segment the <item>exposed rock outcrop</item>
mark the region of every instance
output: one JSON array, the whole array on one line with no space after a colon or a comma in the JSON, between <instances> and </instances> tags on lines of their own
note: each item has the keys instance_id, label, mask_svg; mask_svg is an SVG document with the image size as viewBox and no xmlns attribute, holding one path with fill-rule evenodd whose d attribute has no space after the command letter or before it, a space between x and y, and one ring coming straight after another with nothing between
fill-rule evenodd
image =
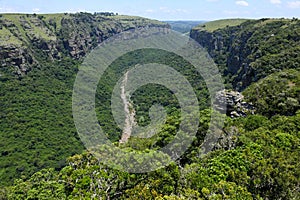
<instances>
[{"instance_id":1,"label":"exposed rock outcrop","mask_svg":"<svg viewBox=\"0 0 300 200\"><path fill-rule=\"evenodd\" d=\"M0 67L6 69L5 71L11 73L21 76L25 74L29 71L32 69L30 68L37 66L37 62L34 58L29 50L20 46L9 45L5 46L0 46L0 59L1 65Z\"/></svg>"},{"instance_id":2,"label":"exposed rock outcrop","mask_svg":"<svg viewBox=\"0 0 300 200\"><path fill-rule=\"evenodd\" d=\"M191 31L190 36L206 49L215 61L223 75L227 78L227 84L231 84L234 90L242 91L254 82L255 82L275 72L278 72L284 69L292 69L299 68L300 64L300 58L296 52L299 52L299 47L300 41L299 36L300 24L300 20L294 19L262 19L258 20L252 20L246 21L236 26L230 26L224 27L211 31L204 28L195 28Z\"/></svg>"},{"instance_id":3,"label":"exposed rock outcrop","mask_svg":"<svg viewBox=\"0 0 300 200\"><path fill-rule=\"evenodd\" d=\"M244 117L250 114L254 114L255 113L255 109L253 105L244 101L244 96L240 93L236 91L226 90L221 90L223 91L219 91L216 95L216 109L223 113L233 118L240 117ZM217 105L226 105L225 107L219 106Z\"/></svg>"},{"instance_id":4,"label":"exposed rock outcrop","mask_svg":"<svg viewBox=\"0 0 300 200\"><path fill-rule=\"evenodd\" d=\"M124 16L95 14L85 13L68 14L63 14L44 15L16 14L0 15L0 51L1 69L2 73L14 74L18 76L23 76L27 73L34 67L40 65L44 62L58 61L65 57L69 57L76 60L80 60L89 52L104 40L113 35L123 31L140 27L170 27L167 24L157 21L139 17Z\"/></svg>"},{"instance_id":5,"label":"exposed rock outcrop","mask_svg":"<svg viewBox=\"0 0 300 200\"><path fill-rule=\"evenodd\" d=\"M253 70L248 66L251 62L248 57L252 50L247 46L247 42L252 35L254 31L252 29L252 32L240 33L243 28L242 24L241 26L229 27L212 32L201 30L195 30L195 29L191 31L191 37L197 41L201 45L207 49L209 53L218 65L224 76L236 76L232 82L233 87L237 90L243 90L245 87L250 85L252 81L257 81L255 74L253 77Z\"/></svg>"}]
</instances>

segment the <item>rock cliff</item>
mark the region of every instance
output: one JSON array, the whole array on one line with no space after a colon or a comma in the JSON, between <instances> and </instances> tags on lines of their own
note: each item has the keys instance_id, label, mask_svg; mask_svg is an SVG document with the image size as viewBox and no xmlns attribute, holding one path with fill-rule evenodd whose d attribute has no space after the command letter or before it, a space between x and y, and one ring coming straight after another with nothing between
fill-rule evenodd
<instances>
[{"instance_id":1,"label":"rock cliff","mask_svg":"<svg viewBox=\"0 0 300 200\"><path fill-rule=\"evenodd\" d=\"M113 15L107 15L104 13L97 13L93 14L87 13L68 14L48 14L44 15L28 14L4 14L0 16L0 74L4 73L13 74L17 76L23 76L33 68L44 62L59 60L66 56L77 60L81 59L90 51L101 42L111 36L125 30L133 29L137 27L157 26L162 27L167 27L168 25L158 21L137 17Z\"/></svg>"},{"instance_id":2,"label":"rock cliff","mask_svg":"<svg viewBox=\"0 0 300 200\"><path fill-rule=\"evenodd\" d=\"M219 106L220 107L217 106L216 109L223 113L225 113L232 118L240 117L244 117L250 114L254 114L255 113L255 109L252 103L250 103L246 102L244 96L240 93L236 91L226 90L222 90L217 93L216 98L216 105L223 105L226 104L226 110L223 108Z\"/></svg>"},{"instance_id":3,"label":"rock cliff","mask_svg":"<svg viewBox=\"0 0 300 200\"><path fill-rule=\"evenodd\" d=\"M192 38L199 42L202 46L206 48L212 57L218 65L226 80L235 90L242 91L252 83L257 81L275 72L279 72L283 69L300 68L300 57L297 56L300 49L300 39L299 35L300 31L300 20L295 18L293 19L272 19L250 20L242 22L238 25L221 27L213 30L209 30L203 25L200 26L193 29L190 34ZM213 25L218 25L218 22Z\"/></svg>"}]
</instances>

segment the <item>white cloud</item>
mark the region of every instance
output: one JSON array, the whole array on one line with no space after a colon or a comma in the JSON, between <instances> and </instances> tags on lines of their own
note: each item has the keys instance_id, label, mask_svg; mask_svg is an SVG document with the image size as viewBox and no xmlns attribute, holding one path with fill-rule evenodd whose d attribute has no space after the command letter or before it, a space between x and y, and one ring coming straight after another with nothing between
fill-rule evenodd
<instances>
[{"instance_id":1,"label":"white cloud","mask_svg":"<svg viewBox=\"0 0 300 200\"><path fill-rule=\"evenodd\" d=\"M188 11L184 9L176 9L175 11L178 13L188 13Z\"/></svg>"},{"instance_id":2,"label":"white cloud","mask_svg":"<svg viewBox=\"0 0 300 200\"><path fill-rule=\"evenodd\" d=\"M0 7L0 13L13 13L18 12L14 9L9 7Z\"/></svg>"},{"instance_id":3,"label":"white cloud","mask_svg":"<svg viewBox=\"0 0 300 200\"><path fill-rule=\"evenodd\" d=\"M151 9L147 9L146 12L149 13L154 13L155 11Z\"/></svg>"},{"instance_id":4,"label":"white cloud","mask_svg":"<svg viewBox=\"0 0 300 200\"><path fill-rule=\"evenodd\" d=\"M83 8L71 8L69 9L64 11L64 12L69 13L86 12L91 12L92 14L92 12L87 10Z\"/></svg>"},{"instance_id":5,"label":"white cloud","mask_svg":"<svg viewBox=\"0 0 300 200\"><path fill-rule=\"evenodd\" d=\"M300 8L300 1L294 1L292 2L288 2L287 6L290 8L297 9L295 8Z\"/></svg>"},{"instance_id":6,"label":"white cloud","mask_svg":"<svg viewBox=\"0 0 300 200\"><path fill-rule=\"evenodd\" d=\"M222 12L228 16L226 17L238 17L242 15L246 16L244 15L249 15L252 14L248 11L243 11L229 10L225 10Z\"/></svg>"},{"instance_id":7,"label":"white cloud","mask_svg":"<svg viewBox=\"0 0 300 200\"><path fill-rule=\"evenodd\" d=\"M247 6L245 7L249 6L249 3L246 1L236 1L236 4L240 6Z\"/></svg>"},{"instance_id":8,"label":"white cloud","mask_svg":"<svg viewBox=\"0 0 300 200\"><path fill-rule=\"evenodd\" d=\"M34 8L33 7L32 12L37 13L41 12L40 11L40 9L38 8Z\"/></svg>"},{"instance_id":9,"label":"white cloud","mask_svg":"<svg viewBox=\"0 0 300 200\"><path fill-rule=\"evenodd\" d=\"M172 11L166 7L161 7L160 6L159 11L168 13Z\"/></svg>"},{"instance_id":10,"label":"white cloud","mask_svg":"<svg viewBox=\"0 0 300 200\"><path fill-rule=\"evenodd\" d=\"M270 3L275 4L281 4L282 3L281 0L270 0Z\"/></svg>"},{"instance_id":11,"label":"white cloud","mask_svg":"<svg viewBox=\"0 0 300 200\"><path fill-rule=\"evenodd\" d=\"M224 10L223 13L229 15L236 15L240 13L238 11Z\"/></svg>"}]
</instances>

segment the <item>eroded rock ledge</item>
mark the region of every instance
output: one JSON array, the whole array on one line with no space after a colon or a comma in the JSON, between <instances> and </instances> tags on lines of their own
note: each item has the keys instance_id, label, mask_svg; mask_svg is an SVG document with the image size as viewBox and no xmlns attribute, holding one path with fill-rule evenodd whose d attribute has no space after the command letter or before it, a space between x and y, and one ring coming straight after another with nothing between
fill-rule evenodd
<instances>
[{"instance_id":1,"label":"eroded rock ledge","mask_svg":"<svg viewBox=\"0 0 300 200\"><path fill-rule=\"evenodd\" d=\"M221 90L223 91L219 91L216 95L216 109L222 113L226 113L226 115L231 117L233 118L240 117L244 117L248 115L256 113L255 112L255 108L252 103L249 103L244 100L244 96L239 92L230 90ZM222 105L227 105L225 106L220 106Z\"/></svg>"}]
</instances>

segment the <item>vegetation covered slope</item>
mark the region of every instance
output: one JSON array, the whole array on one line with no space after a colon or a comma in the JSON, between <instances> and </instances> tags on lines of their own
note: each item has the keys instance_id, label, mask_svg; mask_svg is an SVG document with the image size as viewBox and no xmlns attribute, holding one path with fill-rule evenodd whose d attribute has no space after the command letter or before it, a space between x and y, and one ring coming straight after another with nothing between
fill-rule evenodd
<instances>
[{"instance_id":1,"label":"vegetation covered slope","mask_svg":"<svg viewBox=\"0 0 300 200\"><path fill-rule=\"evenodd\" d=\"M299 110L300 94L300 74L299 70L291 69L287 70L284 70L280 72L274 73L261 80L256 83L254 83L246 89L243 93L245 96L247 101L254 103L258 112L269 117L273 116L277 114L286 115L293 115Z\"/></svg>"},{"instance_id":2,"label":"vegetation covered slope","mask_svg":"<svg viewBox=\"0 0 300 200\"><path fill-rule=\"evenodd\" d=\"M237 26L226 27L224 28L211 31L207 31L202 29L193 29L191 32L191 37L198 41L203 47L207 48L209 52L219 66L227 81L228 87L232 86L234 89L243 90L252 83L257 81L275 72L278 72L284 69L299 69L300 63L299 49L300 39L299 35L300 31L300 21L297 19L263 19L259 20L249 20Z\"/></svg>"},{"instance_id":3,"label":"vegetation covered slope","mask_svg":"<svg viewBox=\"0 0 300 200\"><path fill-rule=\"evenodd\" d=\"M226 27L238 26L239 25L246 21L249 21L246 19L222 19L220 20L212 21L201 24L200 23L195 27L192 29L197 30L201 30L211 32L215 31L219 29L222 29Z\"/></svg>"},{"instance_id":4,"label":"vegetation covered slope","mask_svg":"<svg viewBox=\"0 0 300 200\"><path fill-rule=\"evenodd\" d=\"M20 14L3 14L0 18L0 56L1 60L0 77L0 185L12 184L15 177L27 176L46 167L52 167L58 169L65 165L65 159L69 156L82 152L84 148L78 137L72 117L72 91L76 73L83 57L92 49L105 39L119 32L137 27L150 26L168 26L162 23L138 17L122 16L100 14L79 13L75 14L56 14L42 15Z\"/></svg>"},{"instance_id":5,"label":"vegetation covered slope","mask_svg":"<svg viewBox=\"0 0 300 200\"><path fill-rule=\"evenodd\" d=\"M62 59L66 56L76 59L84 57L91 49L95 47L101 42L114 34L137 27L150 26L168 26L161 22L138 17L124 16L114 15L110 13L95 13L94 15L86 13L66 14L49 14L45 15L27 14L4 14L0 16L0 29L1 65L2 65L0 73L5 71L12 72L19 75L24 75L34 67L40 64Z\"/></svg>"},{"instance_id":6,"label":"vegetation covered slope","mask_svg":"<svg viewBox=\"0 0 300 200\"><path fill-rule=\"evenodd\" d=\"M68 165L58 172L51 169L44 169L27 179L20 179L11 187L2 190L2 198L14 199L117 199L215 199L300 199L299 144L299 123L300 117L299 113L292 117L279 116L270 120L261 116L252 116L228 121L225 130L233 138L229 140L231 144L220 147L205 157L201 158L196 156L197 146L193 146L195 153L185 165L174 163L165 168L146 174L131 174L111 169L105 166L88 153L74 156L68 159ZM203 112L201 119L203 127L209 123L209 116ZM227 144L224 139L222 144Z\"/></svg>"},{"instance_id":7,"label":"vegetation covered slope","mask_svg":"<svg viewBox=\"0 0 300 200\"><path fill-rule=\"evenodd\" d=\"M5 111L0 119L4 132L1 139L9 140L9 145L2 143L0 147L5 146L1 152L2 176L6 179L18 177L13 184L0 190L0 199L125 199L259 199L300 199L300 168L299 164L300 148L300 112L296 104L292 104L290 112L278 112L279 106L299 99L298 54L297 47L298 37L285 37L285 49L280 45L282 40L277 39L278 43L270 39L284 33L297 36L299 32L297 20L264 20L247 21L237 26L225 27L210 32L203 30L193 30L190 34L209 50L227 79L228 87L244 90L244 94L247 99L258 103L256 108L261 115L253 115L233 119L227 117L219 139L214 145L213 151L204 157L200 156L202 142L208 128L212 111L205 106L209 98L203 82L187 63L172 54L159 50L154 51L150 49L128 53L115 61L113 66L105 73L112 75L98 83L101 88L105 87L107 92L98 91L96 95L97 99L106 100L103 105L108 105L113 84L128 67L155 57L162 64L167 63L186 76L191 83L201 103L198 131L195 140L183 156L178 160L165 168L147 174L134 174L112 169L104 165L88 152L70 157L66 160L67 167L63 163L47 163L60 156L57 152L69 155L61 150L66 146L68 150L81 151L83 147L69 144L79 141L73 128L69 102L70 91L80 58L66 49L64 58L59 62L46 62L31 70L27 75L17 75L1 79L1 101L5 105L0 109ZM152 153L169 143L172 139L180 121L176 99L163 88L147 84L133 95L133 102L136 106L138 123L145 124L149 122L147 114L151 104L159 102L166 105L166 109L170 114L158 135L148 139L130 138L127 144L116 146L131 151ZM98 119L108 125L107 129L112 141L116 141L120 132L113 123L111 115L100 106L98 100ZM250 58L249 67L263 58L272 58L274 62L274 70L269 71L270 65L261 64L259 68L252 68L253 76L242 70ZM277 55L277 47L282 52L291 52L283 55L294 56L295 70L282 60L282 56ZM258 51L256 47L265 54L260 57L250 56L252 51ZM271 100L281 95L284 97L276 102ZM235 56L239 59L244 58L239 62L231 62ZM33 152L36 159L33 166L31 157ZM34 133L37 137L26 136L28 132ZM38 169L42 169L31 176L27 175ZM287 24L285 31L279 31L286 26L281 24ZM129 63L132 58L138 63ZM135 167L133 163L128 163L129 166ZM267 109L263 106L271 103ZM31 107L32 101L37 106ZM19 169L19 164L26 167ZM260 81L251 85L256 79ZM286 95L280 94L281 89ZM21 98L14 98L18 94ZM19 160L14 160L15 155ZM25 162L25 156L29 161Z\"/></svg>"}]
</instances>

